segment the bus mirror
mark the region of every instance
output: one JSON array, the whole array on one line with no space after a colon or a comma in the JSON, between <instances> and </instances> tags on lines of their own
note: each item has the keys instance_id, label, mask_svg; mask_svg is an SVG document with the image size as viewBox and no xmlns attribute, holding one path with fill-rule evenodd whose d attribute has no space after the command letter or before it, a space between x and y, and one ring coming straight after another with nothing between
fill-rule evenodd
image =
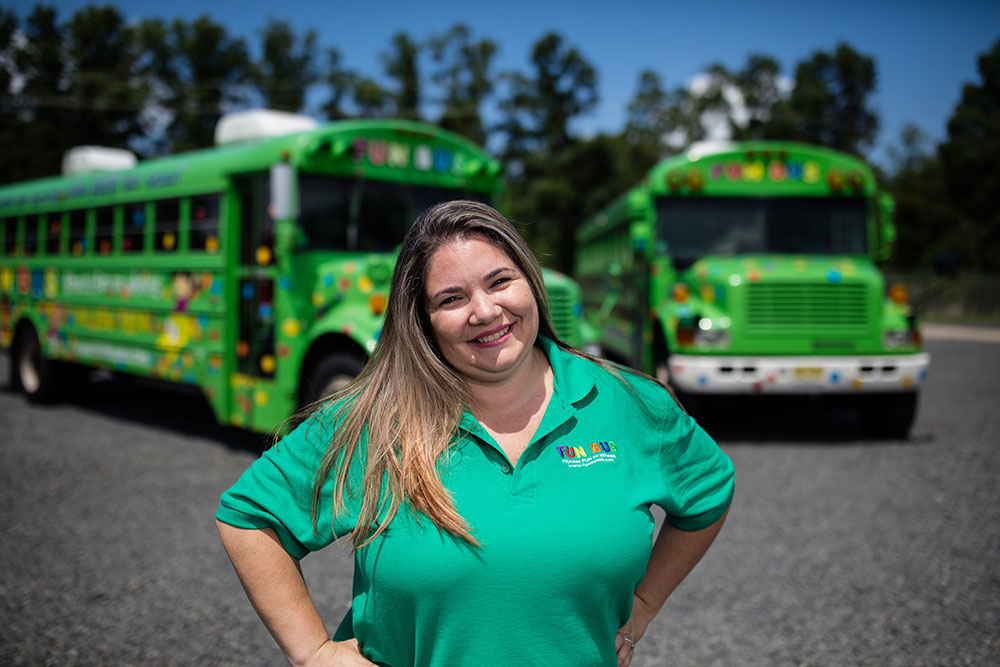
<instances>
[{"instance_id":1,"label":"bus mirror","mask_svg":"<svg viewBox=\"0 0 1000 667\"><path fill-rule=\"evenodd\" d=\"M297 213L295 209L295 171L289 164L282 162L272 166L270 170L270 201L269 212L274 220L290 219L295 217Z\"/></svg>"},{"instance_id":2,"label":"bus mirror","mask_svg":"<svg viewBox=\"0 0 1000 667\"><path fill-rule=\"evenodd\" d=\"M882 192L878 198L878 251L877 258L880 260L887 260L891 255L892 247L896 239L896 229L894 221L895 205L894 199L890 194Z\"/></svg>"}]
</instances>

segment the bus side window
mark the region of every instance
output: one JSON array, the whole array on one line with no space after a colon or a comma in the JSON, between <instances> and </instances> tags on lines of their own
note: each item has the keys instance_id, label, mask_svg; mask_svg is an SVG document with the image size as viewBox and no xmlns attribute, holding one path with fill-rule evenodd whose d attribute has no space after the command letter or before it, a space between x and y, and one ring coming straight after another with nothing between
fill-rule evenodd
<instances>
[{"instance_id":1,"label":"bus side window","mask_svg":"<svg viewBox=\"0 0 1000 667\"><path fill-rule=\"evenodd\" d=\"M13 217L4 220L4 247L3 251L6 256L11 257L16 256L17 252L17 228L18 219Z\"/></svg>"},{"instance_id":2,"label":"bus side window","mask_svg":"<svg viewBox=\"0 0 1000 667\"><path fill-rule=\"evenodd\" d=\"M219 232L219 218L220 194L209 195L194 197L191 202L190 251L204 251L210 253L217 253L220 247Z\"/></svg>"},{"instance_id":3,"label":"bus side window","mask_svg":"<svg viewBox=\"0 0 1000 667\"><path fill-rule=\"evenodd\" d=\"M122 244L121 249L123 253L141 253L145 246L145 235L147 215L145 202L137 202L125 206L125 216L122 234Z\"/></svg>"},{"instance_id":4,"label":"bus side window","mask_svg":"<svg viewBox=\"0 0 1000 667\"><path fill-rule=\"evenodd\" d=\"M70 211L69 224L69 237L70 251L73 256L82 256L86 251L88 247L87 228L87 211L83 209Z\"/></svg>"},{"instance_id":5,"label":"bus side window","mask_svg":"<svg viewBox=\"0 0 1000 667\"><path fill-rule=\"evenodd\" d=\"M112 247L114 231L114 207L110 206L107 206L96 209L95 244L95 248L100 255L109 255L112 251Z\"/></svg>"},{"instance_id":6,"label":"bus side window","mask_svg":"<svg viewBox=\"0 0 1000 667\"><path fill-rule=\"evenodd\" d=\"M42 219L42 216L27 216L24 220L23 243L23 256L33 256L37 254L39 220Z\"/></svg>"},{"instance_id":7,"label":"bus side window","mask_svg":"<svg viewBox=\"0 0 1000 667\"><path fill-rule=\"evenodd\" d=\"M46 216L46 232L45 251L46 255L58 255L62 253L63 249L62 239L63 235L62 213L51 213Z\"/></svg>"},{"instance_id":8,"label":"bus side window","mask_svg":"<svg viewBox=\"0 0 1000 667\"><path fill-rule=\"evenodd\" d=\"M180 201L176 199L155 202L155 241L154 250L158 252L176 252L179 248Z\"/></svg>"}]
</instances>

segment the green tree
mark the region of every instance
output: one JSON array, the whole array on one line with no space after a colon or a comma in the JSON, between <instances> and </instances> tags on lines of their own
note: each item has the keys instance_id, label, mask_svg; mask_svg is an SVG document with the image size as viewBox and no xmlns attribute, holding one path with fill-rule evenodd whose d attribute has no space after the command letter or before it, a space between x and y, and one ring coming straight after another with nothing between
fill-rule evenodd
<instances>
[{"instance_id":1,"label":"green tree","mask_svg":"<svg viewBox=\"0 0 1000 667\"><path fill-rule=\"evenodd\" d=\"M393 93L382 86L372 78L366 77L359 77L353 85L353 98L359 117L364 118L383 118L393 115Z\"/></svg>"},{"instance_id":2,"label":"green tree","mask_svg":"<svg viewBox=\"0 0 1000 667\"><path fill-rule=\"evenodd\" d=\"M263 97L265 107L292 112L297 112L304 107L306 91L317 80L318 74L315 62L317 35L315 30L309 29L301 36L297 36L288 22L270 19L261 33L263 44L262 57L254 66L254 79Z\"/></svg>"},{"instance_id":3,"label":"green tree","mask_svg":"<svg viewBox=\"0 0 1000 667\"><path fill-rule=\"evenodd\" d=\"M327 117L332 120L347 118L349 114L344 110L344 104L347 97L353 90L358 78L353 71L344 68L340 51L332 47L327 50L327 64L322 79L329 90L329 96L322 108Z\"/></svg>"},{"instance_id":4,"label":"green tree","mask_svg":"<svg viewBox=\"0 0 1000 667\"><path fill-rule=\"evenodd\" d=\"M888 180L888 188L896 200L895 220L899 233L890 264L906 270L929 269L933 264L935 255L945 251L953 251L950 238L955 220L954 210L947 191L942 166L927 136L914 125L910 124L901 131L899 146L889 149L894 174Z\"/></svg>"},{"instance_id":5,"label":"green tree","mask_svg":"<svg viewBox=\"0 0 1000 667\"><path fill-rule=\"evenodd\" d=\"M114 7L87 6L77 11L70 20L68 26L67 58L73 65L68 70L67 96L69 103L62 120L69 129L72 144L97 144L124 148L144 133L142 115L150 90L139 69L140 47L135 30L127 26L121 13Z\"/></svg>"},{"instance_id":6,"label":"green tree","mask_svg":"<svg viewBox=\"0 0 1000 667\"><path fill-rule=\"evenodd\" d=\"M980 55L977 66L982 82L964 85L961 98L948 122L948 137L939 149L948 191L958 214L951 236L951 243L965 256L967 269L994 272L1000 271L1000 209L996 203L1000 195L1000 164L996 161L1000 151L1000 40L989 51Z\"/></svg>"},{"instance_id":7,"label":"green tree","mask_svg":"<svg viewBox=\"0 0 1000 667\"><path fill-rule=\"evenodd\" d=\"M744 68L732 74L730 80L739 92L746 117L739 119L731 119L732 135L736 140L763 139L765 133L764 128L771 117L773 110L783 99L780 83L780 65L773 57L762 54L752 54L748 58Z\"/></svg>"},{"instance_id":8,"label":"green tree","mask_svg":"<svg viewBox=\"0 0 1000 667\"><path fill-rule=\"evenodd\" d=\"M13 12L3 12L2 27L3 96L0 107L0 138L4 147L0 180L7 182L59 173L62 153L68 146L67 130L61 118L70 104L66 98L65 31L58 23L56 9L38 4L26 19L21 39L17 39L18 21Z\"/></svg>"},{"instance_id":9,"label":"green tree","mask_svg":"<svg viewBox=\"0 0 1000 667\"><path fill-rule=\"evenodd\" d=\"M230 37L224 27L214 22L206 15L190 23L178 19L168 26L158 19L145 21L140 28L148 60L146 70L154 83L157 105L169 118L157 150L170 153L212 146L215 127L223 111L245 105L252 69L244 39Z\"/></svg>"},{"instance_id":10,"label":"green tree","mask_svg":"<svg viewBox=\"0 0 1000 667\"><path fill-rule=\"evenodd\" d=\"M658 154L665 135L673 129L672 113L676 106L675 97L664 89L661 77L655 71L647 69L640 72L636 92L627 107L627 116L624 134L629 143L638 146L648 146Z\"/></svg>"},{"instance_id":11,"label":"green tree","mask_svg":"<svg viewBox=\"0 0 1000 667\"><path fill-rule=\"evenodd\" d=\"M486 39L472 41L469 29L463 24L455 24L446 34L431 39L429 45L436 69L432 75L432 81L443 89L442 109L438 122L440 126L463 135L480 144L487 143L487 132L483 122L480 109L487 96L493 92L494 85L490 69L498 50L496 43Z\"/></svg>"},{"instance_id":12,"label":"green tree","mask_svg":"<svg viewBox=\"0 0 1000 667\"><path fill-rule=\"evenodd\" d=\"M531 145L547 152L555 152L571 143L570 124L573 119L593 109L598 102L597 71L576 48L567 46L560 34L549 32L536 42L531 53L532 76L528 76L515 72L506 74L511 93L501 104L501 109L508 117L505 128L516 135L509 138L519 145Z\"/></svg>"},{"instance_id":13,"label":"green tree","mask_svg":"<svg viewBox=\"0 0 1000 667\"><path fill-rule=\"evenodd\" d=\"M875 91L877 79L875 62L872 57L859 53L846 43L841 43L833 53L816 51L809 60L799 63L796 69L794 86L789 97L774 105L771 116L759 129L765 138L798 140L858 154L874 142L878 128L878 116L869 106L869 95Z\"/></svg>"},{"instance_id":14,"label":"green tree","mask_svg":"<svg viewBox=\"0 0 1000 667\"><path fill-rule=\"evenodd\" d=\"M401 32L392 37L391 50L382 54L382 59L387 76L395 82L395 89L390 94L394 103L396 118L420 119L421 90L418 63L421 47L405 33Z\"/></svg>"},{"instance_id":15,"label":"green tree","mask_svg":"<svg viewBox=\"0 0 1000 667\"><path fill-rule=\"evenodd\" d=\"M501 103L503 121L500 128L506 140L502 155L509 165L513 217L519 220L530 220L532 224L524 229L529 241L548 263L567 272L572 270L574 234L585 212L580 196L593 182L586 176L599 171L583 161L600 154L605 162L601 168L608 169L611 162L603 144L582 142L571 133L570 125L575 118L593 108L597 102L597 72L577 49L567 46L560 35L548 32L534 45L531 56L532 75L515 72L504 74L511 91Z\"/></svg>"}]
</instances>

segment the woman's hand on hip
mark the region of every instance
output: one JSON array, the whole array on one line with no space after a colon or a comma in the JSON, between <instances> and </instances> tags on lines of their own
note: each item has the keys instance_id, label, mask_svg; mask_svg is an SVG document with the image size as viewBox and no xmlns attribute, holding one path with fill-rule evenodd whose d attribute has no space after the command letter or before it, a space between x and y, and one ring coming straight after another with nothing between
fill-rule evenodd
<instances>
[{"instance_id":1,"label":"woman's hand on hip","mask_svg":"<svg viewBox=\"0 0 1000 667\"><path fill-rule=\"evenodd\" d=\"M620 628L616 635L616 650L619 667L629 667L640 638L644 635L649 623L654 615L639 596L634 596L633 601L632 615L625 625Z\"/></svg>"},{"instance_id":2,"label":"woman's hand on hip","mask_svg":"<svg viewBox=\"0 0 1000 667\"><path fill-rule=\"evenodd\" d=\"M370 666L374 667L374 663L365 658L361 652L361 648L356 639L352 639L342 642L336 642L329 640L322 644L302 667L361 667Z\"/></svg>"}]
</instances>

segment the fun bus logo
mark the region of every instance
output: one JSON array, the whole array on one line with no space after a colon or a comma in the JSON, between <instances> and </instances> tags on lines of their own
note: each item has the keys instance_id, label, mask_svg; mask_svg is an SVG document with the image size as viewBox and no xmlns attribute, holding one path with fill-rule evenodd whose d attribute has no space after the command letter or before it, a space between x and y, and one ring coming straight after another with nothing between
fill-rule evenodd
<instances>
[{"instance_id":1,"label":"fun bus logo","mask_svg":"<svg viewBox=\"0 0 1000 667\"><path fill-rule=\"evenodd\" d=\"M616 460L617 448L614 441L604 441L602 442L595 442L582 446L560 446L556 448L565 464L572 468L585 467L600 462L612 462Z\"/></svg>"}]
</instances>

